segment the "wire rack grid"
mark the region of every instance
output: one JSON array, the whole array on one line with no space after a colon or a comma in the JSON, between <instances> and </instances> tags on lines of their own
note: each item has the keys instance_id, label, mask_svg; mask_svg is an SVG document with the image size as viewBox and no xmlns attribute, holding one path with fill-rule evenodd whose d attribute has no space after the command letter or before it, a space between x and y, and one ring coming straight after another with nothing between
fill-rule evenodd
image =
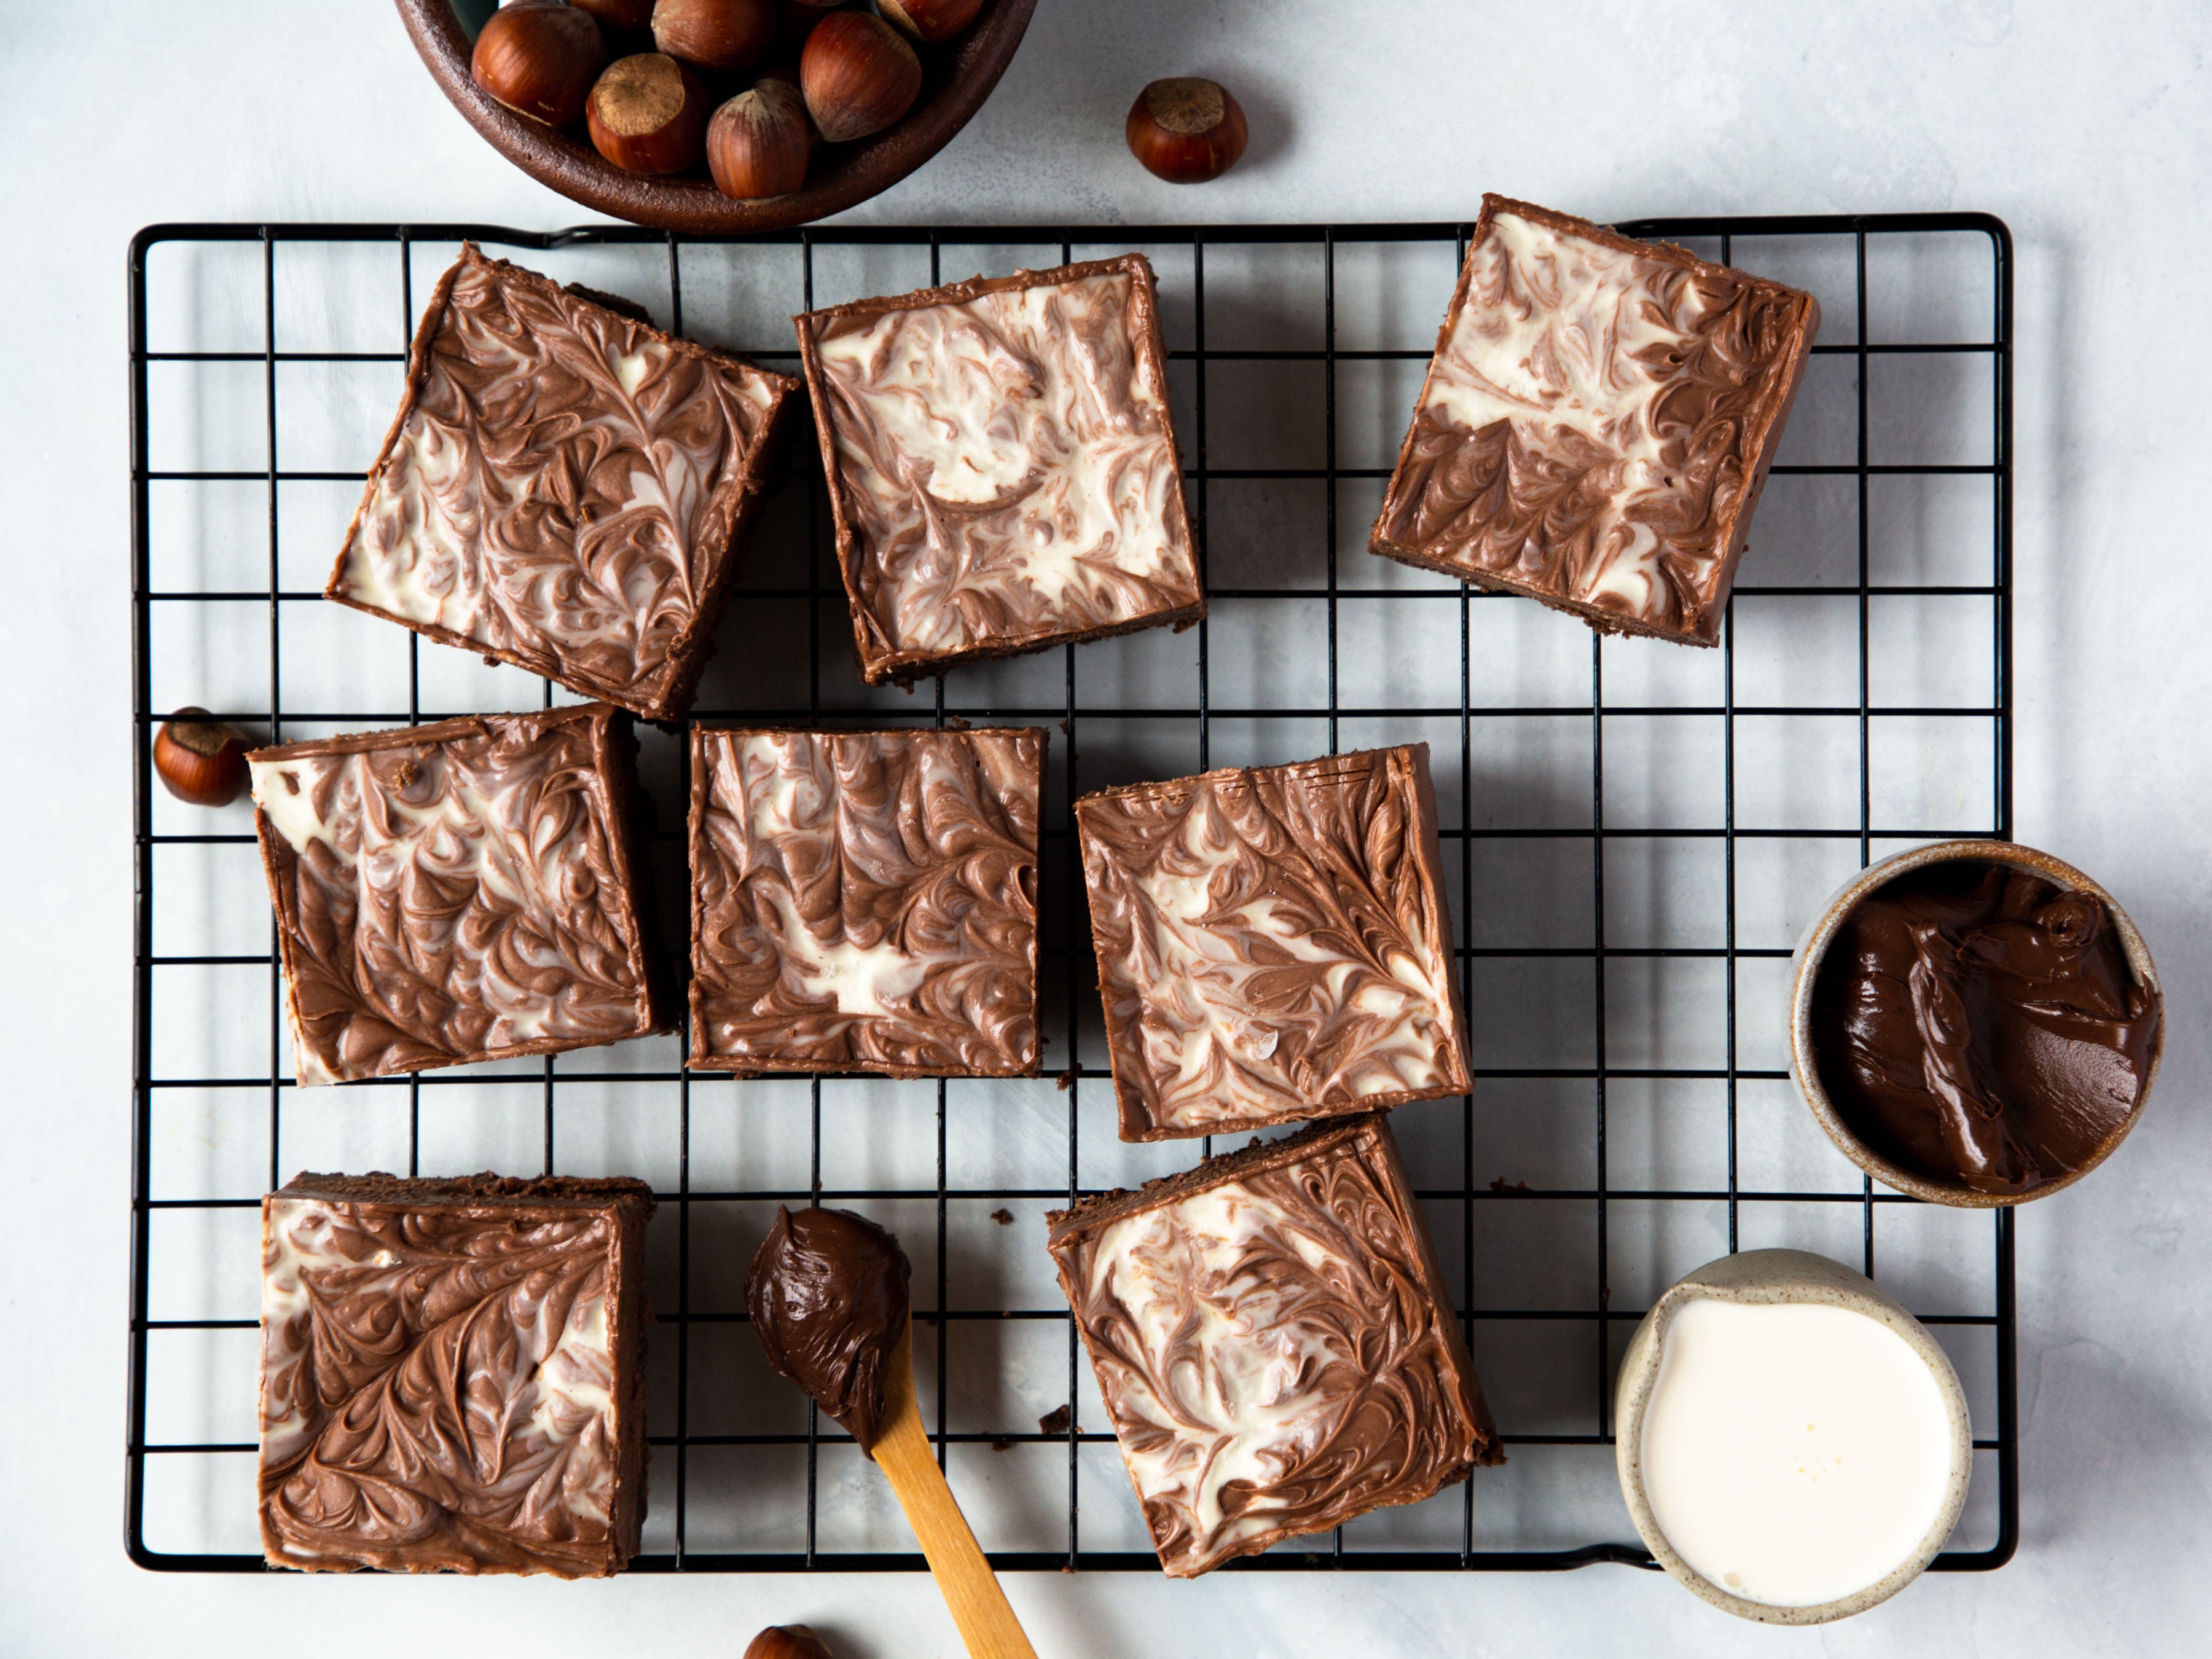
<instances>
[{"instance_id":1,"label":"wire rack grid","mask_svg":"<svg viewBox=\"0 0 2212 1659\"><path fill-rule=\"evenodd\" d=\"M1650 1567L1613 1489L1610 1382L1625 1337L1665 1283L1720 1249L1789 1242L1856 1259L1894 1291L1934 1327L1967 1378L1978 1433L1973 1503L1939 1571L2000 1567L2019 1537L2013 1212L1946 1212L1873 1188L1812 1132L1781 1059L1778 973L1824 893L1892 842L2011 831L2011 243L2001 221L1958 214L1644 220L1620 227L1813 287L1827 315L1717 653L1589 636L1576 622L1360 551L1470 226L821 228L732 242L603 226L545 234L487 226L165 224L140 233L129 257L137 908L125 1530L131 1558L156 1571L256 1571L252 1489L258 1193L313 1164L648 1175L655 1182L652 1520L636 1571L919 1570L923 1565L847 1440L759 1369L733 1285L768 1208L811 1199L893 1217L917 1263L917 1369L934 1380L933 1437L1000 1570L1155 1568L1072 1326L1042 1264L1042 1209L1181 1166L1199 1149L1116 1144L1070 802L1081 791L1146 776L1425 737L1435 763L1478 1093L1399 1111L1400 1136L1513 1461L1425 1504L1284 1546L1233 1568L1546 1570L1607 1561ZM296 1096L249 820L177 809L154 781L151 738L176 706L202 702L276 742L566 699L559 690L325 605L319 580L398 386L418 296L464 238L642 301L668 325L790 368L782 313L989 270L1144 248L1157 262L1193 520L1209 571L1209 622L956 672L919 698L867 690L851 669L819 463L809 454L765 519L694 720L820 724L1022 722L1054 726L1043 860L1047 1079L1036 1085L690 1076L678 1038ZM663 914L683 915L681 736L642 728ZM359 405L352 447L327 453L334 409Z\"/></svg>"}]
</instances>

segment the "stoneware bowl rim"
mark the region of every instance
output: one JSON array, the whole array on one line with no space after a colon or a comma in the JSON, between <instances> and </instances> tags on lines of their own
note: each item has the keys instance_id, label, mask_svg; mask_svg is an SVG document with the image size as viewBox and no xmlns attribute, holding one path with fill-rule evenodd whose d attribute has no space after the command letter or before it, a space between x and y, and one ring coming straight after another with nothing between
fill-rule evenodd
<instances>
[{"instance_id":1,"label":"stoneware bowl rim","mask_svg":"<svg viewBox=\"0 0 2212 1659\"><path fill-rule=\"evenodd\" d=\"M1920 1574L1947 1543L1962 1511L1971 1472L1973 1442L1965 1395L1948 1354L1914 1316L1863 1275L1827 1258L1795 1249L1771 1249L1723 1256L1691 1273L1664 1293L1640 1322L1626 1349L1615 1389L1616 1464L1622 1492L1638 1532L1652 1555L1670 1576L1715 1607L1753 1622L1796 1626L1829 1623L1868 1610L1895 1595ZM1643 1422L1662 1354L1665 1332L1675 1312L1691 1300L1703 1298L1749 1305L1800 1304L1838 1306L1874 1319L1895 1332L1929 1364L1945 1401L1950 1423L1951 1461L1945 1497L1932 1526L1911 1554L1875 1583L1832 1601L1802 1607L1775 1606L1743 1598L1705 1578L1679 1556L1656 1523L1643 1486L1640 1462Z\"/></svg>"},{"instance_id":2,"label":"stoneware bowl rim","mask_svg":"<svg viewBox=\"0 0 2212 1659\"><path fill-rule=\"evenodd\" d=\"M2069 1173L2014 1195L1985 1193L1959 1184L1941 1183L1896 1165L1866 1145L1843 1118L1820 1084L1812 1037L1812 999L1820 963L1850 911L1875 890L1911 871L1944 861L1979 860L1998 863L2041 877L2063 890L2085 892L2099 899L2109 911L2137 983L2163 996L2148 947L2126 912L2106 890L2079 870L2047 853L2012 842L1983 837L1934 842L1890 855L1859 872L1834 891L1798 944L1791 962L1790 1049L1791 1077L1824 1133L1848 1158L1878 1182L1927 1201L1958 1207L1990 1208L2017 1205L2051 1195L2074 1184L2104 1162L2133 1131L2147 1109L2161 1060L2166 1031L2161 1019L2136 1108L2117 1134L2093 1158Z\"/></svg>"},{"instance_id":3,"label":"stoneware bowl rim","mask_svg":"<svg viewBox=\"0 0 2212 1659\"><path fill-rule=\"evenodd\" d=\"M935 51L942 55L914 107L893 126L869 138L835 148L846 153L827 172L788 195L753 201L729 199L704 178L652 178L623 173L585 143L506 108L476 85L469 73L473 46L447 0L397 0L398 9L416 50L449 101L492 147L532 177L572 200L622 220L664 230L711 235L772 232L819 220L874 197L919 168L954 137L988 97L1021 42L1036 0L988 0L964 33Z\"/></svg>"}]
</instances>

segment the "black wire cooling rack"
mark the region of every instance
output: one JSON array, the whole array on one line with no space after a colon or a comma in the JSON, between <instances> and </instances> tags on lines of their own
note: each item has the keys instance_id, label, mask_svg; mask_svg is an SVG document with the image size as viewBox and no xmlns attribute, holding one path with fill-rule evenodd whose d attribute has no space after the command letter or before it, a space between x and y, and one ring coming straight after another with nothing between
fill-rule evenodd
<instances>
[{"instance_id":1,"label":"black wire cooling rack","mask_svg":"<svg viewBox=\"0 0 2212 1659\"><path fill-rule=\"evenodd\" d=\"M1199 1148L1116 1143L1069 800L1107 783L1421 737L1432 745L1479 1085L1473 1098L1402 1109L1399 1133L1513 1460L1411 1510L1387 1511L1231 1568L1554 1570L1605 1560L1650 1567L1613 1492L1610 1382L1625 1337L1663 1285L1721 1248L1792 1242L1859 1261L1936 1328L1967 1380L1978 1436L1969 1516L1936 1571L2000 1567L2018 1541L2014 1213L1942 1211L1871 1187L1813 1131L1784 1069L1779 986L1794 938L1829 888L1891 842L2011 832L2011 238L1996 218L1953 214L1643 220L1620 226L1814 288L1827 314L1717 652L1594 639L1575 621L1370 557L1361 550L1470 226L821 228L729 243L605 226L545 234L481 225L162 225L136 236L129 258L137 908L126 1538L132 1559L159 1571L252 1571L258 1194L333 1149L414 1172L651 1173L655 1182L651 1519L636 1571L917 1570L924 1565L846 1439L750 1360L737 1282L773 1203L826 1200L889 1217L916 1259L917 1370L930 1378L939 1455L1000 1570L1156 1567L1072 1328L1043 1263L1042 1209L1188 1163ZM779 313L990 270L1144 248L1159 266L1175 400L1213 609L1203 624L959 671L916 697L867 691L852 670L818 465L809 451L765 520L695 718L829 724L993 721L1054 727L1044 860L1045 1080L908 1085L688 1076L677 1040L297 1094L248 817L176 807L155 786L150 741L176 705L203 702L274 742L554 700L555 688L518 678L456 681L458 654L319 601L321 578L398 389L417 301L464 238L646 302L659 321L791 368ZM645 730L664 911L682 915L682 742ZM333 669L404 642L404 668L365 673L332 701ZM356 441L329 448L332 410L359 406Z\"/></svg>"}]
</instances>

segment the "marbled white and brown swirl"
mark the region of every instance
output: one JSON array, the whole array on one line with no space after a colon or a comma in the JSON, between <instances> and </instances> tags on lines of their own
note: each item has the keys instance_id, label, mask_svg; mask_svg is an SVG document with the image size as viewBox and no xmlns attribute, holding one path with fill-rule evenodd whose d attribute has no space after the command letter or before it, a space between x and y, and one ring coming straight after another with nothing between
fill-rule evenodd
<instances>
[{"instance_id":1,"label":"marbled white and brown swirl","mask_svg":"<svg viewBox=\"0 0 2212 1659\"><path fill-rule=\"evenodd\" d=\"M1820 324L1813 296L1659 244L1638 243L1581 220L1488 195L1370 543L1372 551L1577 613L1601 631L1647 634L1704 646L1716 643L1753 512Z\"/></svg>"},{"instance_id":2,"label":"marbled white and brown swirl","mask_svg":"<svg viewBox=\"0 0 2212 1659\"><path fill-rule=\"evenodd\" d=\"M1225 769L1176 781L1105 790L1075 805L1123 1139L1191 1137L1466 1092L1468 1088L1425 744L1255 770Z\"/></svg>"},{"instance_id":3,"label":"marbled white and brown swirl","mask_svg":"<svg viewBox=\"0 0 2212 1659\"><path fill-rule=\"evenodd\" d=\"M270 1565L308 1571L378 1570L599 1577L618 1571L637 1549L645 1500L643 1242L653 1199L638 1180L507 1179L485 1175L449 1181L304 1175L264 1199L258 1492L264 1549Z\"/></svg>"},{"instance_id":4,"label":"marbled white and brown swirl","mask_svg":"<svg viewBox=\"0 0 2212 1659\"><path fill-rule=\"evenodd\" d=\"M326 597L661 720L680 716L690 703L754 512L769 480L771 455L799 383L659 331L642 319L506 263L485 259L471 243L439 283L415 338L406 393L337 558Z\"/></svg>"},{"instance_id":5,"label":"marbled white and brown swirl","mask_svg":"<svg viewBox=\"0 0 2212 1659\"><path fill-rule=\"evenodd\" d=\"M1167 1574L1189 1577L1291 1537L1327 1530L1378 1506L1416 1503L1503 1456L1424 1224L1382 1113L1321 1125L1285 1140L1230 1155L1130 1194L1109 1194L1050 1216L1050 1246L1126 1464Z\"/></svg>"},{"instance_id":6,"label":"marbled white and brown swirl","mask_svg":"<svg viewBox=\"0 0 2212 1659\"><path fill-rule=\"evenodd\" d=\"M694 730L692 733L692 1066L738 1071L869 1072L899 1076L1035 1076L1040 1066L1036 1017L1038 823L1047 734L1037 728L854 732Z\"/></svg>"},{"instance_id":7,"label":"marbled white and brown swirl","mask_svg":"<svg viewBox=\"0 0 2212 1659\"><path fill-rule=\"evenodd\" d=\"M1204 599L1184 508L1150 264L1136 254L857 302L795 318L831 495L861 670L871 684L936 673L958 660L996 657L1204 616Z\"/></svg>"},{"instance_id":8,"label":"marbled white and brown swirl","mask_svg":"<svg viewBox=\"0 0 2212 1659\"><path fill-rule=\"evenodd\" d=\"M647 963L640 870L630 825L634 742L624 718L604 705L581 705L536 715L467 717L424 726L285 745L249 755L258 835L276 911L301 1085L402 1073L461 1062L553 1053L665 1030Z\"/></svg>"}]
</instances>

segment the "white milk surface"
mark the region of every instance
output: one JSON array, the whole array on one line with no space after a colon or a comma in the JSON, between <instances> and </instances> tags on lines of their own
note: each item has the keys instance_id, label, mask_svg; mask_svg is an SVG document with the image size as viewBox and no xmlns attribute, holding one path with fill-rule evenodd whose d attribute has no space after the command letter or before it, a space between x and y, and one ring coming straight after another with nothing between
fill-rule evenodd
<instances>
[{"instance_id":1,"label":"white milk surface","mask_svg":"<svg viewBox=\"0 0 2212 1659\"><path fill-rule=\"evenodd\" d=\"M1810 1606L1838 1599L1875 1583L1911 1554L1934 1523L1945 1493L1950 1462L1948 1414L1935 1375L1912 1347L1885 1325L1850 1310L1819 1305L1744 1305L1698 1297L1681 1307L1669 1322L1644 1424L1641 1474L1656 1524L1685 1561L1709 1581L1747 1599L1776 1606Z\"/></svg>"}]
</instances>

